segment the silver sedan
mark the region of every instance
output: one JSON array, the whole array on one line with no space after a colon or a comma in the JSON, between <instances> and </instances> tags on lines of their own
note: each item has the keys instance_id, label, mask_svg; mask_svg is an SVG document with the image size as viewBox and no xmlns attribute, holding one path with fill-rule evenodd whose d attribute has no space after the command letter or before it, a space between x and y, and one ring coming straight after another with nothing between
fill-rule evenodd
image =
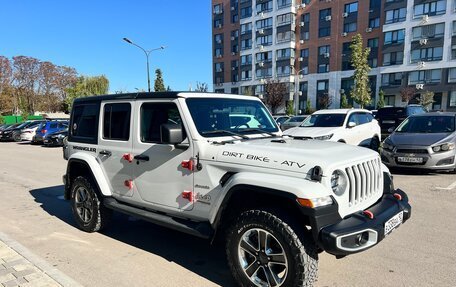
<instances>
[{"instance_id":1,"label":"silver sedan","mask_svg":"<svg viewBox=\"0 0 456 287\"><path fill-rule=\"evenodd\" d=\"M438 170L448 170L456 172L456 130L456 114L436 112L410 116L383 142L381 150L381 157L383 162L390 167L401 167L425 169Z\"/></svg>"}]
</instances>

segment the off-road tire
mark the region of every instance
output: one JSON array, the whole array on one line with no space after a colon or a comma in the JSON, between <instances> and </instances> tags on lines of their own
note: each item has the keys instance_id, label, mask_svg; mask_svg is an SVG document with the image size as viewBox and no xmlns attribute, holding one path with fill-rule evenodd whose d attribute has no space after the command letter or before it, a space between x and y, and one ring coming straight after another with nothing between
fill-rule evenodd
<instances>
[{"instance_id":1,"label":"off-road tire","mask_svg":"<svg viewBox=\"0 0 456 287\"><path fill-rule=\"evenodd\" d=\"M112 215L112 211L103 205L101 199L95 189L96 187L94 183L90 180L82 176L79 176L72 182L70 196L72 212L78 227L84 231L89 232L96 232L106 227L110 221ZM86 190L89 196L88 202L89 206L88 209L91 209L91 215L90 219L86 222L82 219L77 209L77 205L76 194L80 188Z\"/></svg>"},{"instance_id":2,"label":"off-road tire","mask_svg":"<svg viewBox=\"0 0 456 287\"><path fill-rule=\"evenodd\" d=\"M278 212L271 212L263 210L250 210L242 213L227 230L226 250L228 263L234 278L239 286L245 287L256 286L248 277L241 265L239 257L239 245L244 233L251 229L260 229L265 230L274 236L281 245L285 254L288 265L287 274L280 287L302 286L312 286L317 277L318 267L318 257L317 248L309 234L302 229L290 219L285 219L286 216L277 216Z\"/></svg>"}]
</instances>

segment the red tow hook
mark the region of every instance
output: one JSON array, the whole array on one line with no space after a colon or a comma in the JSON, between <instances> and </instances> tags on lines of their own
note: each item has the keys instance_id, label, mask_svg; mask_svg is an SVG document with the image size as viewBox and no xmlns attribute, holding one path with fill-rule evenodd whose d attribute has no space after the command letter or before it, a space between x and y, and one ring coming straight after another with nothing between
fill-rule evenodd
<instances>
[{"instance_id":1,"label":"red tow hook","mask_svg":"<svg viewBox=\"0 0 456 287\"><path fill-rule=\"evenodd\" d=\"M397 200L402 201L402 196L400 194L396 193L393 194L393 195Z\"/></svg>"},{"instance_id":2,"label":"red tow hook","mask_svg":"<svg viewBox=\"0 0 456 287\"><path fill-rule=\"evenodd\" d=\"M193 159L189 159L191 160L183 160L181 163L181 167L185 169L187 169L191 171L194 171L194 164Z\"/></svg>"},{"instance_id":3,"label":"red tow hook","mask_svg":"<svg viewBox=\"0 0 456 287\"><path fill-rule=\"evenodd\" d=\"M363 210L363 214L370 219L373 219L374 218L374 214L370 211L369 210L365 210L364 212Z\"/></svg>"},{"instance_id":4,"label":"red tow hook","mask_svg":"<svg viewBox=\"0 0 456 287\"><path fill-rule=\"evenodd\" d=\"M122 158L130 163L133 161L133 155L129 153L124 153L126 154L123 154Z\"/></svg>"},{"instance_id":5,"label":"red tow hook","mask_svg":"<svg viewBox=\"0 0 456 287\"><path fill-rule=\"evenodd\" d=\"M189 202L193 202L193 192L191 191L185 191L183 192L182 193L182 197L183 199L187 199Z\"/></svg>"},{"instance_id":6,"label":"red tow hook","mask_svg":"<svg viewBox=\"0 0 456 287\"><path fill-rule=\"evenodd\" d=\"M126 180L125 179L124 184L130 191L133 187L133 180L129 179L131 180Z\"/></svg>"}]
</instances>

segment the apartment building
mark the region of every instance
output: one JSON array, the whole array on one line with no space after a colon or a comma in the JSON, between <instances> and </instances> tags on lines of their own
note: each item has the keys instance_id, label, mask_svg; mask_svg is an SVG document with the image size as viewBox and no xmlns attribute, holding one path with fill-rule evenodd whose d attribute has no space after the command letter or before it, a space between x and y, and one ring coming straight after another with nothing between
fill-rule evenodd
<instances>
[{"instance_id":1,"label":"apartment building","mask_svg":"<svg viewBox=\"0 0 456 287\"><path fill-rule=\"evenodd\" d=\"M370 75L370 82L375 104L380 87L384 90L388 104L402 105L399 94L403 87L410 85L417 87L417 92L429 90L436 94L436 102L441 96L442 104L433 106L440 109L450 109L454 103L452 90L455 73L453 60L456 53L454 0L432 2L420 0L411 1L373 0L363 1L341 0L212 0L213 18L213 80L215 92L236 93L244 94L252 92L260 98L264 96L265 82L269 79L277 79L286 84L290 92L288 100L295 100L296 108L300 113L304 112L307 100L311 102L311 108L319 109L320 98L327 96L331 98L333 108L340 107L341 95L348 95L353 85L353 69L350 63L350 43L353 36L359 32L363 37L365 46L370 47L371 51L368 61L372 68ZM430 25L445 22L444 37L438 40L422 37L420 33L429 33L430 29L422 28L419 33L414 27L427 26L421 24L425 18ZM429 52L416 51L411 55L412 48L416 50L417 45L433 47L440 44L443 50L441 60L431 64L424 60ZM437 82L434 65L441 68L440 84L436 85L432 81ZM432 11L442 11L434 7L443 7L441 2L445 2L445 13ZM421 38L429 39L424 45ZM421 67L417 74L417 62ZM407 80L410 72L411 81Z\"/></svg>"},{"instance_id":2,"label":"apartment building","mask_svg":"<svg viewBox=\"0 0 456 287\"><path fill-rule=\"evenodd\" d=\"M408 0L385 0L384 6L386 18L383 26L384 40L382 48L383 60L381 71L381 86L385 93L385 104L400 106L404 104L399 92L407 86L415 90L415 99L422 93L429 91L434 93L434 102L432 106L432 110L456 111L456 0Z\"/></svg>"}]
</instances>

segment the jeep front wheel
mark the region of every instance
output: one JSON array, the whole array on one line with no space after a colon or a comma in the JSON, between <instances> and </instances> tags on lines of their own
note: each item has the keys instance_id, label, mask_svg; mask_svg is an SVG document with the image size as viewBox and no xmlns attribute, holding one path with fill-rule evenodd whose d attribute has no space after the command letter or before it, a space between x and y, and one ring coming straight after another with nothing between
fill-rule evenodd
<instances>
[{"instance_id":1,"label":"jeep front wheel","mask_svg":"<svg viewBox=\"0 0 456 287\"><path fill-rule=\"evenodd\" d=\"M303 232L297 232L287 223L275 215L266 211L256 210L250 210L241 214L228 231L227 243L226 247L228 263L235 279L240 286L312 286L316 278L318 267L318 257L315 244L305 236Z\"/></svg>"},{"instance_id":2,"label":"jeep front wheel","mask_svg":"<svg viewBox=\"0 0 456 287\"><path fill-rule=\"evenodd\" d=\"M95 232L100 230L107 225L110 219L112 211L103 206L91 182L82 176L78 176L73 182L71 189L71 204L73 215L79 228L87 232Z\"/></svg>"}]
</instances>

